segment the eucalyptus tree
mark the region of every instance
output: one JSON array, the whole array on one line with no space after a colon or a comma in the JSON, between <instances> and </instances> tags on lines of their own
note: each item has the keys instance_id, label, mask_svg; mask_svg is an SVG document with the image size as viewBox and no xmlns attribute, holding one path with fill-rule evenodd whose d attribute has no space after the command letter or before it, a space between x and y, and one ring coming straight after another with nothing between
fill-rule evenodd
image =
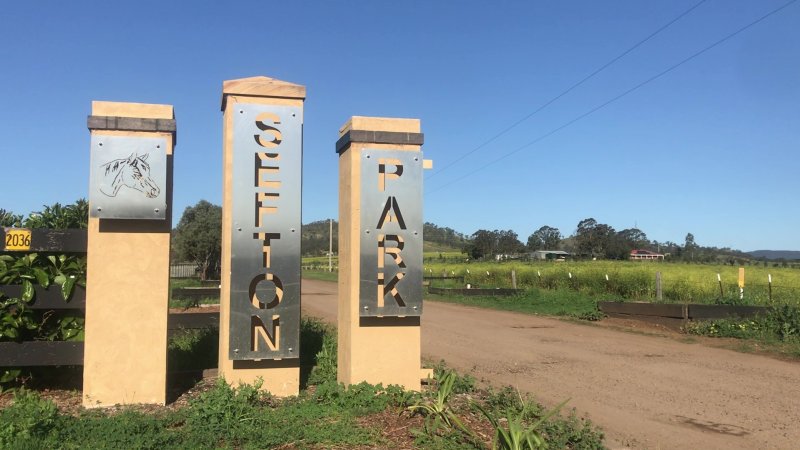
<instances>
[{"instance_id":1,"label":"eucalyptus tree","mask_svg":"<svg viewBox=\"0 0 800 450\"><path fill-rule=\"evenodd\" d=\"M202 280L208 279L217 274L220 268L221 252L221 242L222 208L205 200L201 200L194 206L186 208L174 232L173 247L176 259L196 263Z\"/></svg>"},{"instance_id":2,"label":"eucalyptus tree","mask_svg":"<svg viewBox=\"0 0 800 450\"><path fill-rule=\"evenodd\" d=\"M541 227L528 237L527 243L527 247L529 251L544 250L557 250L562 240L562 236L558 228L556 228L545 225Z\"/></svg>"}]
</instances>

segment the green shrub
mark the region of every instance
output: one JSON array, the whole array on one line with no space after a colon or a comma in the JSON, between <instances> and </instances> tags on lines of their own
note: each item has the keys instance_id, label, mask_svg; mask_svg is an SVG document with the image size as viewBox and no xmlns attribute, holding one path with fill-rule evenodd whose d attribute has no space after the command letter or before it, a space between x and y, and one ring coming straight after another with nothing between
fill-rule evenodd
<instances>
[{"instance_id":1,"label":"green shrub","mask_svg":"<svg viewBox=\"0 0 800 450\"><path fill-rule=\"evenodd\" d=\"M800 340L800 310L797 306L784 305L779 307L775 307L765 316L757 316L749 319L733 318L696 322L690 323L687 329L688 333L713 337L725 337L741 339L748 339L790 341L795 342Z\"/></svg>"},{"instance_id":2,"label":"green shrub","mask_svg":"<svg viewBox=\"0 0 800 450\"><path fill-rule=\"evenodd\" d=\"M455 371L449 370L438 371L436 378L437 384L435 390L429 391L406 408L413 414L421 414L424 418L422 432L430 437L440 435L451 436L456 439L460 438L469 441L477 441L477 437L473 431L466 426L450 403L451 398L455 391L455 387L459 377Z\"/></svg>"},{"instance_id":3,"label":"green shrub","mask_svg":"<svg viewBox=\"0 0 800 450\"><path fill-rule=\"evenodd\" d=\"M471 442L465 442L464 438L462 433L454 431L448 432L444 432L437 434L428 434L424 432L416 430L412 430L414 437L414 443L417 448L429 450L451 450L480 449L484 446Z\"/></svg>"},{"instance_id":4,"label":"green shrub","mask_svg":"<svg viewBox=\"0 0 800 450\"><path fill-rule=\"evenodd\" d=\"M185 437L181 434L179 417L175 414L148 414L130 409L126 409L113 415L103 411L87 411L77 417L61 416L58 424L49 435L41 448L59 448L114 449L142 449L161 450L169 448L185 448Z\"/></svg>"},{"instance_id":5,"label":"green shrub","mask_svg":"<svg viewBox=\"0 0 800 450\"><path fill-rule=\"evenodd\" d=\"M14 392L13 403L7 408L0 410L0 448L10 448L31 440L37 440L45 437L55 425L58 417L58 412L54 403L48 400L41 399L38 394L24 389L20 389Z\"/></svg>"},{"instance_id":6,"label":"green shrub","mask_svg":"<svg viewBox=\"0 0 800 450\"><path fill-rule=\"evenodd\" d=\"M503 411L509 409L517 409L521 408L519 401L519 397L516 392L510 386L506 386L497 391L492 388L488 389L485 405L493 411Z\"/></svg>"},{"instance_id":7,"label":"green shrub","mask_svg":"<svg viewBox=\"0 0 800 450\"><path fill-rule=\"evenodd\" d=\"M602 449L606 448L603 443L604 437L604 433L589 420L578 418L573 408L565 419L564 417L553 418L544 422L540 427L541 433L545 438L549 448L566 448L574 450L587 450Z\"/></svg>"},{"instance_id":8,"label":"green shrub","mask_svg":"<svg viewBox=\"0 0 800 450\"><path fill-rule=\"evenodd\" d=\"M494 449L510 450L537 449L543 449L548 447L547 442L541 431L542 425L551 417L557 414L567 401L563 402L534 421L527 420L529 410L538 409L538 405L524 398L517 392L519 408L508 408L499 413L484 407L477 403L473 403L474 407L480 411L489 421L495 431L492 443Z\"/></svg>"},{"instance_id":9,"label":"green shrub","mask_svg":"<svg viewBox=\"0 0 800 450\"><path fill-rule=\"evenodd\" d=\"M757 317L750 319L742 319L738 318L693 322L689 323L686 331L692 334L702 335L712 337L723 337L743 339L752 339L764 337L770 333L770 326L766 319L762 317Z\"/></svg>"},{"instance_id":10,"label":"green shrub","mask_svg":"<svg viewBox=\"0 0 800 450\"><path fill-rule=\"evenodd\" d=\"M590 321L598 321L606 317L606 316L603 312L598 309L600 308L596 308L593 310L587 311L576 315L575 317L581 320Z\"/></svg>"},{"instance_id":11,"label":"green shrub","mask_svg":"<svg viewBox=\"0 0 800 450\"><path fill-rule=\"evenodd\" d=\"M496 448L508 448L508 443L519 443L523 440L527 443L527 437L531 438L532 446L523 448L538 448L535 442L544 442L547 448L596 449L606 448L603 443L604 435L600 429L593 425L591 421L577 417L573 409L566 418L554 414L563 404L548 412L544 407L530 399L526 399L510 387L505 387L498 391L489 390L484 408L479 408L496 429L496 439L501 439ZM534 440L534 436L538 436L539 441ZM508 424L503 428L502 422Z\"/></svg>"},{"instance_id":12,"label":"green shrub","mask_svg":"<svg viewBox=\"0 0 800 450\"><path fill-rule=\"evenodd\" d=\"M442 380L446 378L452 378L452 392L456 394L461 393L467 393L474 392L476 381L474 377L468 374L464 375L459 375L458 373L447 367L444 360L440 360L433 368L435 380Z\"/></svg>"},{"instance_id":13,"label":"green shrub","mask_svg":"<svg viewBox=\"0 0 800 450\"><path fill-rule=\"evenodd\" d=\"M384 410L387 406L392 405L396 396L397 387L389 387L394 395L388 395L387 390L381 385L374 385L364 382L346 387L340 383L328 381L318 385L312 397L313 400L320 404L333 406L339 409L347 410L359 415L377 412Z\"/></svg>"},{"instance_id":14,"label":"green shrub","mask_svg":"<svg viewBox=\"0 0 800 450\"><path fill-rule=\"evenodd\" d=\"M75 203L62 206L59 202L49 206L44 204L44 209L41 211L32 212L22 225L26 228L70 229L86 229L88 225L89 205L85 199L78 199Z\"/></svg>"},{"instance_id":15,"label":"green shrub","mask_svg":"<svg viewBox=\"0 0 800 450\"><path fill-rule=\"evenodd\" d=\"M207 327L200 329L185 329L179 330L170 337L168 347L168 370L177 372L191 370L198 370L217 367L218 361L218 353L219 339L218 328Z\"/></svg>"},{"instance_id":16,"label":"green shrub","mask_svg":"<svg viewBox=\"0 0 800 450\"><path fill-rule=\"evenodd\" d=\"M773 330L780 339L785 341L792 338L796 338L800 337L800 309L796 306L784 305L782 306L773 308L769 314L767 319L772 327Z\"/></svg>"},{"instance_id":17,"label":"green shrub","mask_svg":"<svg viewBox=\"0 0 800 450\"><path fill-rule=\"evenodd\" d=\"M201 435L215 437L229 443L238 443L241 437L248 435L261 414L258 407L264 403L265 394L258 391L261 385L260 381L254 385L242 384L237 388L230 387L224 379L220 378L212 388L190 402L186 415L186 425L190 432L194 432Z\"/></svg>"},{"instance_id":18,"label":"green shrub","mask_svg":"<svg viewBox=\"0 0 800 450\"><path fill-rule=\"evenodd\" d=\"M337 341L335 328L317 319L311 318L303 318L301 322L301 378L305 378L305 382L300 381L302 386L311 385L318 385L328 382L336 383L337 375Z\"/></svg>"}]
</instances>

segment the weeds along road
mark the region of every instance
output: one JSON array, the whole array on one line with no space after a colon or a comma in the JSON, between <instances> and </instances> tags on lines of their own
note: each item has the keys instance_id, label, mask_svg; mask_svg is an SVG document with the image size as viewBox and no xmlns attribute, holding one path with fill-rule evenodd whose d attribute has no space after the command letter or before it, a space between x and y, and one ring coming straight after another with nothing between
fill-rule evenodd
<instances>
[{"instance_id":1,"label":"weeds along road","mask_svg":"<svg viewBox=\"0 0 800 450\"><path fill-rule=\"evenodd\" d=\"M535 395L540 402L552 406L570 397L569 406L605 429L608 446L612 448L687 449L793 449L800 448L800 363L781 361L767 357L677 341L668 337L650 336L522 314L481 309L430 301L425 303L422 321L422 351L424 357L436 361L443 359L453 368L499 387L510 385ZM303 279L302 314L315 316L336 324L336 283Z\"/></svg>"}]
</instances>

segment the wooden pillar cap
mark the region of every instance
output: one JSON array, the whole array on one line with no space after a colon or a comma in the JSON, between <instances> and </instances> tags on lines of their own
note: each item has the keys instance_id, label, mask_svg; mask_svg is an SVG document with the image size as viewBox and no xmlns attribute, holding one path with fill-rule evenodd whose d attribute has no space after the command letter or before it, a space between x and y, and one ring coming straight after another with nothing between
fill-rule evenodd
<instances>
[{"instance_id":1,"label":"wooden pillar cap","mask_svg":"<svg viewBox=\"0 0 800 450\"><path fill-rule=\"evenodd\" d=\"M343 136L349 131L355 130L372 131L396 132L415 133L421 133L420 119L400 118L372 117L358 116L353 116L339 129L339 138Z\"/></svg>"},{"instance_id":2,"label":"wooden pillar cap","mask_svg":"<svg viewBox=\"0 0 800 450\"><path fill-rule=\"evenodd\" d=\"M92 114L87 117L87 126L90 131L101 130L170 133L172 136L173 147L176 143L176 122L174 116L173 105L99 101L92 101Z\"/></svg>"},{"instance_id":3,"label":"wooden pillar cap","mask_svg":"<svg viewBox=\"0 0 800 450\"><path fill-rule=\"evenodd\" d=\"M339 129L339 138L336 144L336 152L342 154L354 142L381 144L408 145L422 145L424 141L424 135L420 131L420 119L367 117L353 116Z\"/></svg>"},{"instance_id":4,"label":"wooden pillar cap","mask_svg":"<svg viewBox=\"0 0 800 450\"><path fill-rule=\"evenodd\" d=\"M119 102L99 101L92 101L92 115L97 116L106 116L153 119L175 119L173 105Z\"/></svg>"},{"instance_id":5,"label":"wooden pillar cap","mask_svg":"<svg viewBox=\"0 0 800 450\"><path fill-rule=\"evenodd\" d=\"M221 105L221 111L225 110L228 95L234 95L258 97L272 97L304 100L306 97L306 87L302 85L292 83L264 76L252 77L223 81L223 89Z\"/></svg>"}]
</instances>

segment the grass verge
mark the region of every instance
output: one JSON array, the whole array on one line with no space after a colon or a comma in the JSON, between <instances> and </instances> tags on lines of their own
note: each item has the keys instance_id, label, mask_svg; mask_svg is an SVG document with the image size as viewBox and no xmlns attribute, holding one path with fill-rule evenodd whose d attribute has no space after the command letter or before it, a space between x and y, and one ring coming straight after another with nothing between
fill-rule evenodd
<instances>
[{"instance_id":1,"label":"grass verge","mask_svg":"<svg viewBox=\"0 0 800 450\"><path fill-rule=\"evenodd\" d=\"M302 273L302 277L308 279L325 281L338 282L338 272L336 271L330 272L326 271L310 270L304 270Z\"/></svg>"},{"instance_id":2,"label":"grass verge","mask_svg":"<svg viewBox=\"0 0 800 450\"><path fill-rule=\"evenodd\" d=\"M532 288L521 294L507 297L493 296L438 295L434 294L427 294L426 299L438 301L492 309L542 315L569 317L590 320L597 320L603 316L598 309L596 300L579 292L567 290L547 290Z\"/></svg>"},{"instance_id":3,"label":"grass verge","mask_svg":"<svg viewBox=\"0 0 800 450\"><path fill-rule=\"evenodd\" d=\"M498 439L508 432L510 417L516 427L552 448L586 449L603 448L603 433L588 421L575 417L574 412L565 416L553 415L531 399L506 388L499 391L477 391L472 377L458 375L441 364L435 368L435 380L430 388L420 393L404 391L401 387L361 384L345 387L336 382L336 336L333 327L315 320L304 320L301 327L305 355L300 364L307 368L303 389L298 397L278 399L259 389L259 385L241 385L233 389L223 380L202 383L184 405L163 408L121 407L104 410L79 410L73 413L62 413L52 401L35 392L23 389L15 390L12 401L0 411L0 448L19 449L41 448L92 449L133 448L141 449L214 448L417 448L430 449L509 448ZM212 331L184 333L171 344L171 350L194 355L212 350L214 340ZM190 361L182 361L179 366L197 366Z\"/></svg>"},{"instance_id":4,"label":"grass verge","mask_svg":"<svg viewBox=\"0 0 800 450\"><path fill-rule=\"evenodd\" d=\"M735 350L747 352L762 351L776 354L794 359L800 358L800 308L793 306L786 305L773 309L769 314L746 319L738 318L723 319L691 323L687 328L686 333L717 338L732 338L741 340L741 344L735 346Z\"/></svg>"}]
</instances>

